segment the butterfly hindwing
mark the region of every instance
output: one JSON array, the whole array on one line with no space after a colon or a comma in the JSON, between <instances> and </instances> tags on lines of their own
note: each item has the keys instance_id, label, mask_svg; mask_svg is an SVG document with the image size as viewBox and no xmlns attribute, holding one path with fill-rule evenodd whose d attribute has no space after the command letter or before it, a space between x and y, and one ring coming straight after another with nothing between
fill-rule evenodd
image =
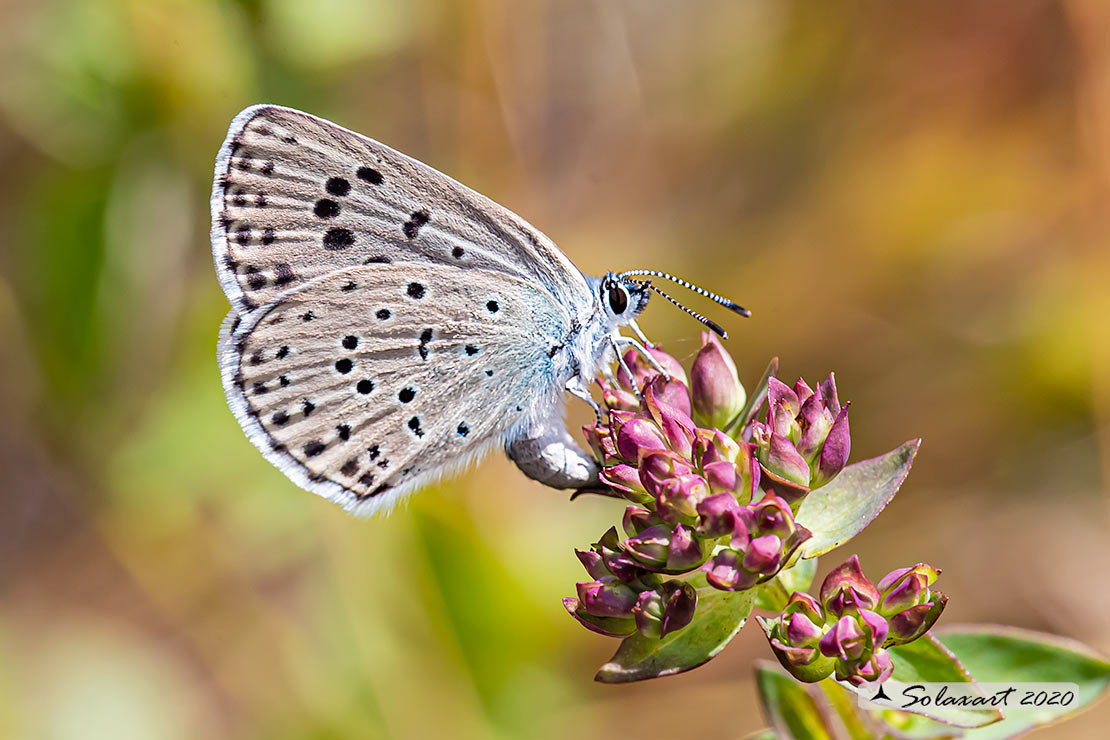
<instances>
[{"instance_id":1,"label":"butterfly hindwing","mask_svg":"<svg viewBox=\"0 0 1110 740\"><path fill-rule=\"evenodd\" d=\"M221 342L221 361L228 401L249 437L270 460L303 487L362 514L389 507L406 492L437 475L460 466L532 421L563 390L554 383L553 348L573 322L566 308L525 280L483 270L422 263L418 264L375 264L346 268L286 292L278 301L239 321L232 313Z\"/></svg>"},{"instance_id":2,"label":"butterfly hindwing","mask_svg":"<svg viewBox=\"0 0 1110 740\"><path fill-rule=\"evenodd\" d=\"M234 309L242 315L272 302L285 292L338 269L366 264L421 262L492 271L532 281L533 287L584 305L591 297L582 274L551 240L511 212L443 174L380 143L301 111L260 104L238 114L218 155L212 197L212 241L217 271Z\"/></svg>"}]
</instances>

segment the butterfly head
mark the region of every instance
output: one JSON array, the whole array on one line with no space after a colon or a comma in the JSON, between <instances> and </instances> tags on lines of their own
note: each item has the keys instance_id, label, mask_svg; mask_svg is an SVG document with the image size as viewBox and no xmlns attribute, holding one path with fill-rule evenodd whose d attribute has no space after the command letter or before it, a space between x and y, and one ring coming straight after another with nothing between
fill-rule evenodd
<instances>
[{"instance_id":1,"label":"butterfly head","mask_svg":"<svg viewBox=\"0 0 1110 740\"><path fill-rule=\"evenodd\" d=\"M609 271L597 284L599 302L604 309L611 323L615 326L626 325L644 310L650 297L650 291L647 284Z\"/></svg>"},{"instance_id":2,"label":"butterfly head","mask_svg":"<svg viewBox=\"0 0 1110 740\"><path fill-rule=\"evenodd\" d=\"M750 312L729 299L695 285L681 278L656 270L631 270L620 273L609 272L597 282L598 297L613 327L630 323L647 305L651 292L655 292L709 328L723 338L727 338L727 333L721 326L686 306L652 283L650 279L635 279L639 277L657 277L676 283L743 316L750 316Z\"/></svg>"}]
</instances>

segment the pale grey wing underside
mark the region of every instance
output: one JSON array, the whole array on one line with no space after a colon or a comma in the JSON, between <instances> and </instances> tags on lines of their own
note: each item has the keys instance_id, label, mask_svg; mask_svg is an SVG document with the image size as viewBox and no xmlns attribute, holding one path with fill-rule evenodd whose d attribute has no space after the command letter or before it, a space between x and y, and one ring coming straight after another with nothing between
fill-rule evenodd
<instances>
[{"instance_id":1,"label":"pale grey wing underside","mask_svg":"<svg viewBox=\"0 0 1110 740\"><path fill-rule=\"evenodd\" d=\"M553 348L568 333L572 319L563 307L525 280L474 268L463 276L457 267L426 264L375 264L347 268L300 287L241 321L231 314L219 351L228 401L247 434L266 457L301 486L363 515L390 508L402 494L437 476L466 464L491 446L503 443L551 412L563 390L554 381Z\"/></svg>"},{"instance_id":2,"label":"pale grey wing underside","mask_svg":"<svg viewBox=\"0 0 1110 740\"><path fill-rule=\"evenodd\" d=\"M212 198L212 241L217 272L234 309L242 315L274 301L284 292L340 268L377 263L422 262L493 271L524 280L570 304L572 312L589 304L592 295L581 273L552 241L515 214L439 172L380 143L300 111L261 104L242 111L233 122L217 159ZM464 279L459 271L452 280Z\"/></svg>"}]
</instances>

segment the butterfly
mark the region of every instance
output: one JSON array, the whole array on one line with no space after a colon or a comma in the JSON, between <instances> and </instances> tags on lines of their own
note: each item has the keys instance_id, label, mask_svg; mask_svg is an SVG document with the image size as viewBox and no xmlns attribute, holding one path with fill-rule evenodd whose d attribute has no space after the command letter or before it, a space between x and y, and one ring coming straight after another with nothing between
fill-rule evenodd
<instances>
[{"instance_id":1,"label":"butterfly","mask_svg":"<svg viewBox=\"0 0 1110 740\"><path fill-rule=\"evenodd\" d=\"M217 155L211 202L211 237L216 273L232 307L221 328L218 355L227 402L252 444L296 484L362 516L389 509L407 493L471 463L493 447L502 447L526 475L557 489L596 485L599 464L572 439L562 420L566 391L599 409L587 386L622 361L622 348L634 347L654 364L635 319L655 291L723 335L722 329L641 278L655 276L677 282L743 315L748 313L733 302L664 272L638 270L586 277L550 239L515 214L439 172L384 145L308 113L272 105L254 105L237 114ZM629 325L636 337L620 334Z\"/></svg>"}]
</instances>

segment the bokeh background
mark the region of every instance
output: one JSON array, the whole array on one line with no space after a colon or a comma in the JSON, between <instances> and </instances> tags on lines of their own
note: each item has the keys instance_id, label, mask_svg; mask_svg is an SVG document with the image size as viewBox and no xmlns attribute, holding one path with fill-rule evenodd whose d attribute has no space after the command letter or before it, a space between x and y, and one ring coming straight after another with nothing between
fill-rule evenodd
<instances>
[{"instance_id":1,"label":"bokeh background","mask_svg":"<svg viewBox=\"0 0 1110 740\"><path fill-rule=\"evenodd\" d=\"M759 630L746 629L718 660L688 675L617 688L590 681L616 644L579 628L559 604L582 576L571 548L589 543L620 515L617 501L568 499L527 481L499 455L387 517L363 522L292 486L247 443L223 400L215 359L216 329L227 308L210 265L207 202L214 155L235 112L261 100L299 107L370 135L441 169L517 211L553 237L587 273L642 266L670 270L733 296L756 312L750 321L724 315L743 377L751 384L776 354L788 379L837 371L842 397L853 400L854 459L874 456L916 435L926 440L908 484L877 524L850 544L873 576L925 559L946 570L940 585L952 598L943 622L1000 622L1067 635L1110 652L1108 481L1110 464L1110 4L1097 0L1030 0L899 2L772 0L490 0L474 2L359 0L4 0L0 19L0 736L15 738L546 738L580 736L740 737L763 726L750 676L753 659L767 655ZM680 358L697 351L699 326L658 300L641 323ZM1040 738L1105 737L1106 703Z\"/></svg>"}]
</instances>

